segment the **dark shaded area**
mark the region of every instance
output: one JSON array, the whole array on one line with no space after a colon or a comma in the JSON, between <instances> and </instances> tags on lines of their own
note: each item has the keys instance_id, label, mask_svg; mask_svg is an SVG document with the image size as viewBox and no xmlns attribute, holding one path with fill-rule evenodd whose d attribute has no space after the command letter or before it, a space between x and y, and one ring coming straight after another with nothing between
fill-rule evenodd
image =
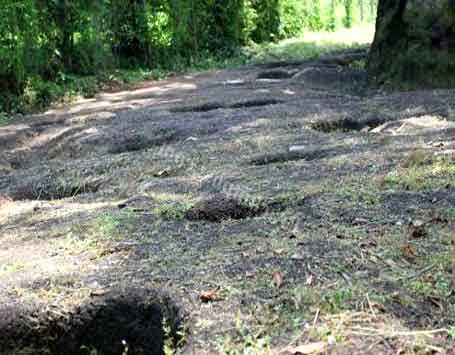
<instances>
[{"instance_id":1,"label":"dark shaded area","mask_svg":"<svg viewBox=\"0 0 455 355\"><path fill-rule=\"evenodd\" d=\"M372 129L377 127L383 124L387 121L385 118L375 117L376 118L371 118L361 121L348 118L345 118L337 120L327 121L318 121L312 124L311 123L311 128L318 131L329 133L335 131L341 131L345 132L354 131L361 131L364 129Z\"/></svg>"},{"instance_id":2,"label":"dark shaded area","mask_svg":"<svg viewBox=\"0 0 455 355\"><path fill-rule=\"evenodd\" d=\"M17 186L9 195L14 200L57 200L72 197L86 193L94 193L98 191L102 183L102 180L84 181L65 181L55 176L47 176L37 181L32 181L26 184Z\"/></svg>"},{"instance_id":3,"label":"dark shaded area","mask_svg":"<svg viewBox=\"0 0 455 355\"><path fill-rule=\"evenodd\" d=\"M455 2L441 0L437 1L381 0L379 3L375 38L371 50L368 62L368 69L372 83L390 85L394 87L409 89L421 87L450 87L454 85L455 51Z\"/></svg>"},{"instance_id":4,"label":"dark shaded area","mask_svg":"<svg viewBox=\"0 0 455 355\"><path fill-rule=\"evenodd\" d=\"M259 107L284 103L285 102L281 100L271 99L254 99L246 101L231 104L219 103L206 103L198 106L184 107L180 107L171 109L171 112L179 113L192 112L206 112L219 109L234 109L255 107Z\"/></svg>"},{"instance_id":5,"label":"dark shaded area","mask_svg":"<svg viewBox=\"0 0 455 355\"><path fill-rule=\"evenodd\" d=\"M27 308L17 308L13 306L0 310L0 330L2 337L0 344L0 354L4 355L19 354L49 354L82 355L96 351L100 355L121 355L126 353L141 355L164 355L164 317L169 322L170 332L169 336L175 337L180 322L177 308L173 305L169 299L161 298L156 293L143 290L124 291L114 290L100 296L95 296L72 313L68 314L64 309L42 308L36 304Z\"/></svg>"},{"instance_id":6,"label":"dark shaded area","mask_svg":"<svg viewBox=\"0 0 455 355\"><path fill-rule=\"evenodd\" d=\"M285 162L302 160L311 161L339 154L339 152L336 152L332 149L320 149L322 150L302 151L294 151L284 152L272 154L267 154L258 156L250 160L249 164L258 166L276 163L283 163Z\"/></svg>"},{"instance_id":7,"label":"dark shaded area","mask_svg":"<svg viewBox=\"0 0 455 355\"><path fill-rule=\"evenodd\" d=\"M308 89L328 91L339 91L351 94L357 96L365 96L368 91L368 79L367 74L364 70L351 68L347 66L317 63L317 65L309 66L293 76L293 84L300 85Z\"/></svg>"},{"instance_id":8,"label":"dark shaded area","mask_svg":"<svg viewBox=\"0 0 455 355\"><path fill-rule=\"evenodd\" d=\"M203 220L211 222L219 222L230 219L242 219L254 217L268 212L281 211L287 207L285 203L281 201L275 201L268 203L260 203L256 204L223 195L224 194L218 194L210 198L205 199L195 204L191 209L186 212L185 217L190 220Z\"/></svg>"},{"instance_id":9,"label":"dark shaded area","mask_svg":"<svg viewBox=\"0 0 455 355\"><path fill-rule=\"evenodd\" d=\"M281 104L285 102L281 100L271 99L252 99L254 100L250 100L229 105L228 108L236 109L239 108L245 108L258 107Z\"/></svg>"},{"instance_id":10,"label":"dark shaded area","mask_svg":"<svg viewBox=\"0 0 455 355\"><path fill-rule=\"evenodd\" d=\"M108 153L113 154L120 154L122 153L139 151L148 149L153 147L171 143L176 140L178 136L172 132L167 134L157 135L151 138L143 135L125 136L121 137L112 144L108 152Z\"/></svg>"},{"instance_id":11,"label":"dark shaded area","mask_svg":"<svg viewBox=\"0 0 455 355\"><path fill-rule=\"evenodd\" d=\"M257 75L257 79L287 79L292 78L292 77L294 73L285 70L275 69L276 70L272 70L264 71L262 72Z\"/></svg>"},{"instance_id":12,"label":"dark shaded area","mask_svg":"<svg viewBox=\"0 0 455 355\"><path fill-rule=\"evenodd\" d=\"M183 107L173 108L169 111L177 113L192 112L206 112L219 109L224 107L225 106L221 103L206 103L198 106L188 107Z\"/></svg>"}]
</instances>

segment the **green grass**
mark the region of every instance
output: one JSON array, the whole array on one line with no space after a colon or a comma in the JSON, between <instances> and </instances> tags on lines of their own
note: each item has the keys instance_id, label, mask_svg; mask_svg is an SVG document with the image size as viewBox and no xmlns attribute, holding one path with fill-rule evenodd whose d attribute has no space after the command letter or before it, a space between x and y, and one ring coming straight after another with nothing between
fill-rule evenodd
<instances>
[{"instance_id":1,"label":"green grass","mask_svg":"<svg viewBox=\"0 0 455 355\"><path fill-rule=\"evenodd\" d=\"M3 112L0 112L0 126L8 124L10 120L9 119L7 115Z\"/></svg>"},{"instance_id":2,"label":"green grass","mask_svg":"<svg viewBox=\"0 0 455 355\"><path fill-rule=\"evenodd\" d=\"M153 209L153 212L155 215L164 219L173 219L180 220L184 218L186 212L191 208L191 204L187 203L176 202L174 203L166 203L159 206Z\"/></svg>"},{"instance_id":3,"label":"green grass","mask_svg":"<svg viewBox=\"0 0 455 355\"><path fill-rule=\"evenodd\" d=\"M106 237L114 239L121 238L124 232L128 230L129 227L133 226L136 219L135 213L131 210L127 209L119 213L104 213L96 220L95 224L100 233Z\"/></svg>"},{"instance_id":4,"label":"green grass","mask_svg":"<svg viewBox=\"0 0 455 355\"><path fill-rule=\"evenodd\" d=\"M5 274L14 273L19 271L25 268L25 265L19 262L16 262L14 263L3 265L0 266L0 274Z\"/></svg>"},{"instance_id":5,"label":"green grass","mask_svg":"<svg viewBox=\"0 0 455 355\"><path fill-rule=\"evenodd\" d=\"M374 30L373 25L353 28L349 30L345 29L334 32L307 32L300 37L286 40L275 43L258 46L252 46L247 49L253 62L264 62L277 60L316 59L321 56L336 51L354 48L363 48L370 44L373 40ZM357 63L358 67L364 67L363 63Z\"/></svg>"},{"instance_id":6,"label":"green grass","mask_svg":"<svg viewBox=\"0 0 455 355\"><path fill-rule=\"evenodd\" d=\"M410 157L406 160L398 167L390 172L385 178L384 182L389 185L400 187L411 190L422 190L453 186L455 181L455 158L448 156L432 157L424 155L423 153L412 153Z\"/></svg>"}]
</instances>

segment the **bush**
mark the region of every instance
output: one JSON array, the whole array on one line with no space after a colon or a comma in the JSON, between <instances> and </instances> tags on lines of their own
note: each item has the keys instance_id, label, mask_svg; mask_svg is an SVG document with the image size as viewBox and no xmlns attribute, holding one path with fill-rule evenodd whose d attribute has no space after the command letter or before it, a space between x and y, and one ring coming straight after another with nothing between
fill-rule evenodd
<instances>
[{"instance_id":1,"label":"bush","mask_svg":"<svg viewBox=\"0 0 455 355\"><path fill-rule=\"evenodd\" d=\"M52 103L56 101L61 98L64 94L63 88L54 82L43 81L40 77L36 76L29 80L23 94L23 101L24 105L23 110L28 111L42 110L48 107Z\"/></svg>"},{"instance_id":2,"label":"bush","mask_svg":"<svg viewBox=\"0 0 455 355\"><path fill-rule=\"evenodd\" d=\"M280 16L281 20L280 27L280 38L289 38L301 34L305 24L305 16L302 15L305 13L305 6L304 2L297 1L293 0L282 0L280 3Z\"/></svg>"}]
</instances>

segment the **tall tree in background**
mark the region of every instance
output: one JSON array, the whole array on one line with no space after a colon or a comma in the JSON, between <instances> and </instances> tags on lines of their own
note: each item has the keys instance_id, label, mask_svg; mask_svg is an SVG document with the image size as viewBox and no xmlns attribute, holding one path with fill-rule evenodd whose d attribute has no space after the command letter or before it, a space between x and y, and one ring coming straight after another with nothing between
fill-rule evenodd
<instances>
[{"instance_id":1,"label":"tall tree in background","mask_svg":"<svg viewBox=\"0 0 455 355\"><path fill-rule=\"evenodd\" d=\"M343 19L344 26L347 28L351 28L353 24L353 0L344 0L345 16Z\"/></svg>"},{"instance_id":2,"label":"tall tree in background","mask_svg":"<svg viewBox=\"0 0 455 355\"><path fill-rule=\"evenodd\" d=\"M276 39L280 31L280 25L281 27L280 18L279 8L280 0L253 0L252 3L254 9L258 15L256 30L253 34L253 40L257 42L263 42L270 41Z\"/></svg>"},{"instance_id":3,"label":"tall tree in background","mask_svg":"<svg viewBox=\"0 0 455 355\"><path fill-rule=\"evenodd\" d=\"M329 31L335 31L336 27L337 27L336 10L337 1L335 0L330 0L329 11L328 18L328 22L326 28Z\"/></svg>"},{"instance_id":4,"label":"tall tree in background","mask_svg":"<svg viewBox=\"0 0 455 355\"><path fill-rule=\"evenodd\" d=\"M377 83L403 84L409 87L429 86L434 87L447 87L455 84L455 0L379 0L375 39L371 49L368 64L368 68L371 78Z\"/></svg>"}]
</instances>

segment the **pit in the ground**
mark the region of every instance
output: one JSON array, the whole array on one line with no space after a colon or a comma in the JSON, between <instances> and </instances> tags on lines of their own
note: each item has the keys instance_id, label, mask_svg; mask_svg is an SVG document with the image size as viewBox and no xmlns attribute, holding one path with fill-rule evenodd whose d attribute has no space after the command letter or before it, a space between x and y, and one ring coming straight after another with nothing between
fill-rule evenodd
<instances>
[{"instance_id":1,"label":"pit in the ground","mask_svg":"<svg viewBox=\"0 0 455 355\"><path fill-rule=\"evenodd\" d=\"M361 131L365 129L368 130L375 128L381 125L387 121L383 118L370 118L366 120L356 120L349 118L343 118L341 119L332 120L326 121L318 121L311 124L311 128L315 130L327 133L338 131L346 132L353 131Z\"/></svg>"},{"instance_id":2,"label":"pit in the ground","mask_svg":"<svg viewBox=\"0 0 455 355\"><path fill-rule=\"evenodd\" d=\"M273 201L268 203L262 202L255 203L246 199L241 199L225 195L220 193L213 196L213 197L201 200L185 213L185 217L190 220L202 220L212 222L219 222L230 219L238 220L258 216L267 212L280 211L286 208L287 206L279 201Z\"/></svg>"},{"instance_id":3,"label":"pit in the ground","mask_svg":"<svg viewBox=\"0 0 455 355\"><path fill-rule=\"evenodd\" d=\"M62 309L35 306L20 310L13 308L0 310L0 332L2 336L0 343L0 355L23 354L42 355L46 354L65 355L85 355L89 354L106 355L121 355L125 354L146 355L164 355L164 344L172 344L176 346L178 329L180 325L178 310L168 299L164 302L154 294L150 295L137 291L124 293L110 292L104 296L95 297L72 313L68 314ZM162 324L166 318L167 324ZM170 330L165 332L165 326Z\"/></svg>"},{"instance_id":4,"label":"pit in the ground","mask_svg":"<svg viewBox=\"0 0 455 355\"><path fill-rule=\"evenodd\" d=\"M254 99L250 100L244 101L228 104L226 103L206 103L198 106L194 106L180 107L171 109L171 112L181 113L192 112L207 112L219 109L236 109L245 108L260 107L272 105L276 105L284 102L283 101L274 99Z\"/></svg>"},{"instance_id":5,"label":"pit in the ground","mask_svg":"<svg viewBox=\"0 0 455 355\"><path fill-rule=\"evenodd\" d=\"M16 186L9 194L12 199L17 201L26 200L35 200L50 201L73 197L85 193L94 193L98 191L102 183L100 180L80 181L64 181L63 179L59 179L55 177L46 176L38 180L29 182L19 186Z\"/></svg>"}]
</instances>

